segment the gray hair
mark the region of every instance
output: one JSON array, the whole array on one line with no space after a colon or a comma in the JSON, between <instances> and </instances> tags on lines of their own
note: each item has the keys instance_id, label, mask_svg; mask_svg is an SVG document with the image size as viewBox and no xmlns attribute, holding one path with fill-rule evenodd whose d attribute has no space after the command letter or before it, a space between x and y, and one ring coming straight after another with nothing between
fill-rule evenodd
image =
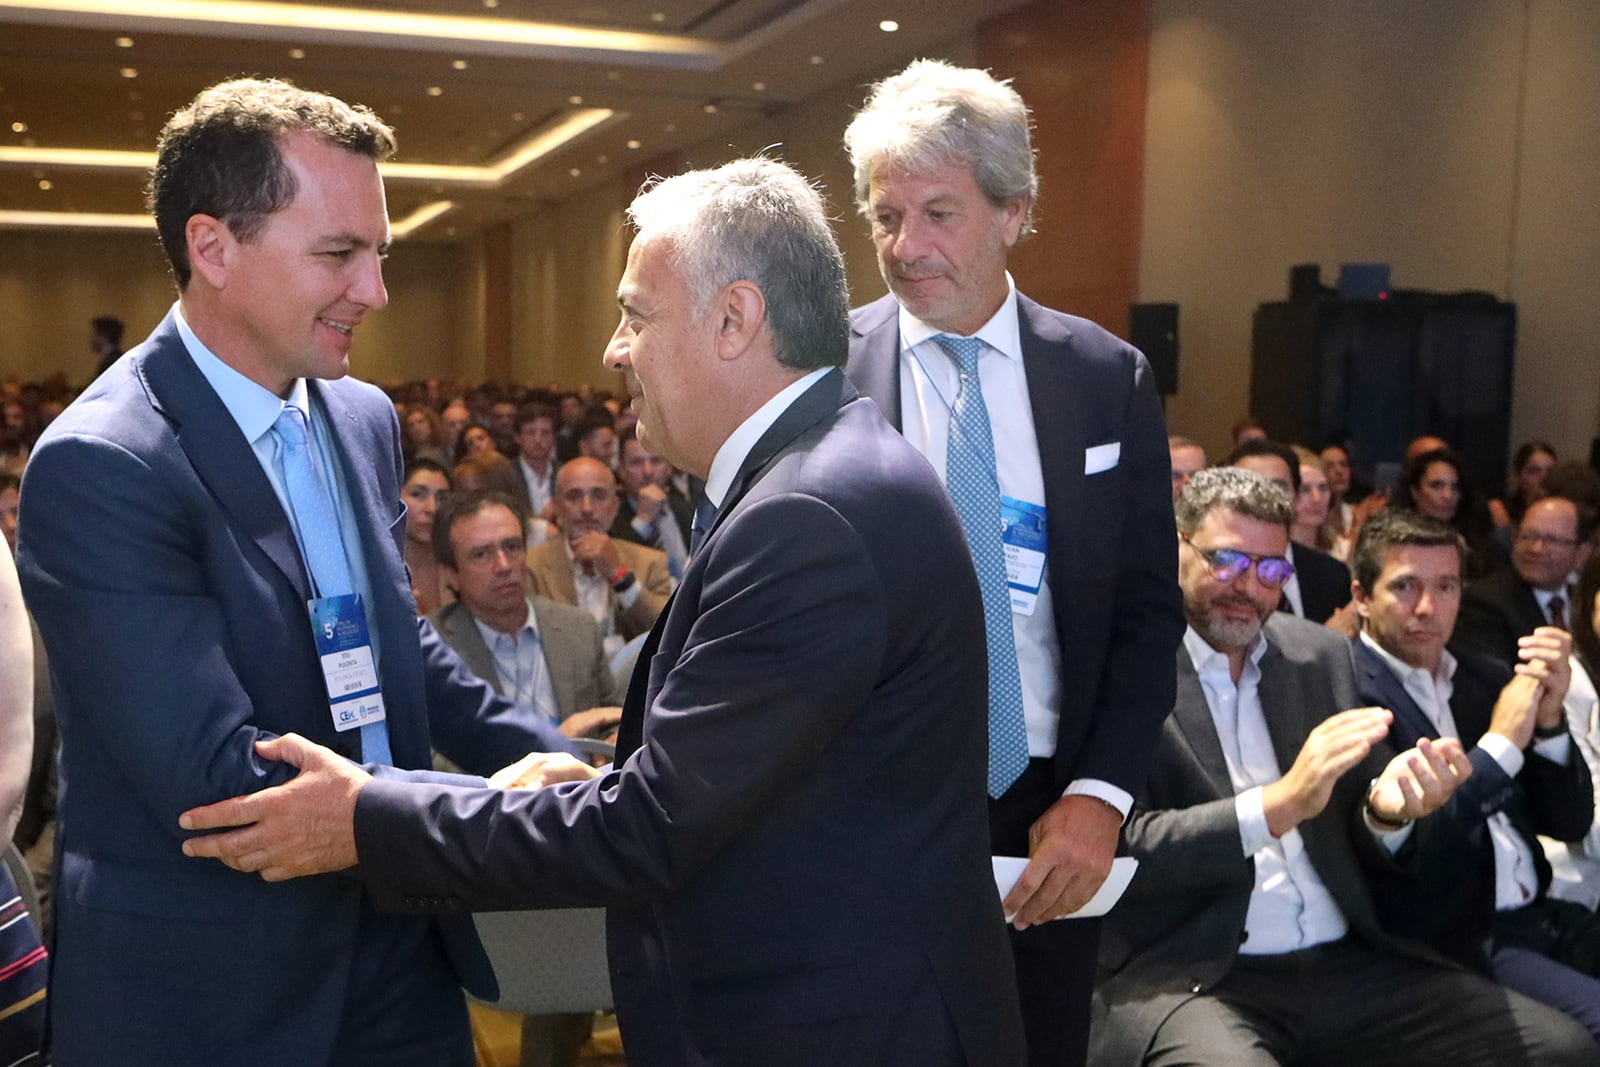
<instances>
[{"instance_id":1,"label":"gray hair","mask_svg":"<svg viewBox=\"0 0 1600 1067\"><path fill-rule=\"evenodd\" d=\"M1233 467L1203 469L1192 476L1174 502L1178 532L1186 536L1193 535L1212 509L1223 508L1254 519L1289 529L1295 514L1293 498L1284 489L1252 471Z\"/></svg>"},{"instance_id":2,"label":"gray hair","mask_svg":"<svg viewBox=\"0 0 1600 1067\"><path fill-rule=\"evenodd\" d=\"M740 279L757 285L764 297L776 358L786 368L805 370L844 365L848 354L849 296L842 255L832 232L820 192L799 173L779 160L757 157L649 182L628 208L628 215L641 239L662 239L670 244L669 262L681 273L694 299L696 314L703 314L721 288Z\"/></svg>"},{"instance_id":3,"label":"gray hair","mask_svg":"<svg viewBox=\"0 0 1600 1067\"><path fill-rule=\"evenodd\" d=\"M867 214L871 174L882 165L918 174L951 164L970 165L980 189L997 208L1026 197L1027 208L1020 233L1032 234L1032 215L1038 192L1029 109L1008 81L995 80L987 71L953 66L940 60L916 60L903 71L878 82L845 132L845 144L853 165L856 205Z\"/></svg>"}]
</instances>

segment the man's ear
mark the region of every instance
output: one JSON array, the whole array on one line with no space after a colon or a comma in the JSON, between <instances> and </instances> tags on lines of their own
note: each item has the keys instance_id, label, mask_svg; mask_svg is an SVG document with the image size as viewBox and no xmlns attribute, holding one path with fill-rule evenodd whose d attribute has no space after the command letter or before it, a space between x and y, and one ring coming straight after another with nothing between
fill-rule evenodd
<instances>
[{"instance_id":1,"label":"man's ear","mask_svg":"<svg viewBox=\"0 0 1600 1067\"><path fill-rule=\"evenodd\" d=\"M1366 595L1358 581L1352 578L1351 585L1352 600L1358 615L1363 621L1369 617L1369 605Z\"/></svg>"},{"instance_id":2,"label":"man's ear","mask_svg":"<svg viewBox=\"0 0 1600 1067\"><path fill-rule=\"evenodd\" d=\"M185 240L192 273L203 278L209 287L219 290L225 288L228 271L233 262L233 252L238 243L234 236L222 220L207 214L191 215L185 226Z\"/></svg>"},{"instance_id":3,"label":"man's ear","mask_svg":"<svg viewBox=\"0 0 1600 1067\"><path fill-rule=\"evenodd\" d=\"M751 345L766 325L765 298L758 285L746 280L737 280L725 287L716 299L714 309L719 318L717 344L718 357L725 360L738 359Z\"/></svg>"}]
</instances>

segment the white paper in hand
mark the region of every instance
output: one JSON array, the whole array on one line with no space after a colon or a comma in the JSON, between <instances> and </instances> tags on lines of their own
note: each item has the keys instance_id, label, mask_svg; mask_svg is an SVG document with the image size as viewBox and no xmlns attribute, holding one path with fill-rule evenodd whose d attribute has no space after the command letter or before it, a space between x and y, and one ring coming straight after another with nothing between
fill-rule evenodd
<instances>
[{"instance_id":1,"label":"white paper in hand","mask_svg":"<svg viewBox=\"0 0 1600 1067\"><path fill-rule=\"evenodd\" d=\"M1109 873L1099 889L1083 907L1059 918L1067 919L1100 917L1107 914L1120 899L1138 869L1138 861L1131 857L1115 857ZM1028 859L1019 857L993 856L992 861L994 875L1000 898L1004 900L1027 865Z\"/></svg>"}]
</instances>

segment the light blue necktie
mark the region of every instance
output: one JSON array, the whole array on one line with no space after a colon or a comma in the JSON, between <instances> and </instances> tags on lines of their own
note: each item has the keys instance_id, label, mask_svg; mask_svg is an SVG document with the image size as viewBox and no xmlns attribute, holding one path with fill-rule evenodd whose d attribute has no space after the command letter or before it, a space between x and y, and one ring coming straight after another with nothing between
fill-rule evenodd
<instances>
[{"instance_id":1,"label":"light blue necktie","mask_svg":"<svg viewBox=\"0 0 1600 1067\"><path fill-rule=\"evenodd\" d=\"M354 592L350 569L331 497L311 453L305 411L286 403L273 428L281 446L282 473L294 523L298 531L303 556L319 597L341 596ZM369 763L393 765L385 721L360 726L363 760Z\"/></svg>"},{"instance_id":2,"label":"light blue necktie","mask_svg":"<svg viewBox=\"0 0 1600 1067\"><path fill-rule=\"evenodd\" d=\"M984 344L981 340L941 334L933 339L954 361L960 373L960 382L953 407L948 439L946 473L946 486L959 514L979 580L983 603L989 666L989 796L998 798L1027 769L1028 747L1002 540L1002 510L993 437L979 379L978 360Z\"/></svg>"}]
</instances>

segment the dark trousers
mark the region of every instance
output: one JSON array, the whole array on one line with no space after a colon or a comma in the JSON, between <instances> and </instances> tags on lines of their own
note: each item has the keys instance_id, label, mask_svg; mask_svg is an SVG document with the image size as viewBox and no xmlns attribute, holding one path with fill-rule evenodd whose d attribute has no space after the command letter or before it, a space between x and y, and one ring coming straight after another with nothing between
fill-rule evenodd
<instances>
[{"instance_id":1,"label":"dark trousers","mask_svg":"<svg viewBox=\"0 0 1600 1067\"><path fill-rule=\"evenodd\" d=\"M330 1063L342 1067L473 1067L475 1058L465 1000L456 973L446 954L436 924L415 917L380 914L366 908L354 959L343 1021Z\"/></svg>"},{"instance_id":2,"label":"dark trousers","mask_svg":"<svg viewBox=\"0 0 1600 1067\"><path fill-rule=\"evenodd\" d=\"M1379 952L1350 939L1298 952L1266 957L1241 956L1227 976L1207 993L1183 1002L1158 1029L1143 1062L1149 1067L1228 1064L1232 1067L1307 1067L1435 1063L1461 1067L1548 1067L1600 1063L1600 1049L1575 1020L1467 970Z\"/></svg>"},{"instance_id":3,"label":"dark trousers","mask_svg":"<svg viewBox=\"0 0 1600 1067\"><path fill-rule=\"evenodd\" d=\"M1101 924L1099 919L1047 922L1024 931L1010 930L1030 1067L1081 1067L1087 1060L1090 1009ZM1028 833L1032 823L1062 795L1054 783L1053 760L1031 759L1025 772L1002 797L989 801L991 846L995 855L1028 856Z\"/></svg>"}]
</instances>

